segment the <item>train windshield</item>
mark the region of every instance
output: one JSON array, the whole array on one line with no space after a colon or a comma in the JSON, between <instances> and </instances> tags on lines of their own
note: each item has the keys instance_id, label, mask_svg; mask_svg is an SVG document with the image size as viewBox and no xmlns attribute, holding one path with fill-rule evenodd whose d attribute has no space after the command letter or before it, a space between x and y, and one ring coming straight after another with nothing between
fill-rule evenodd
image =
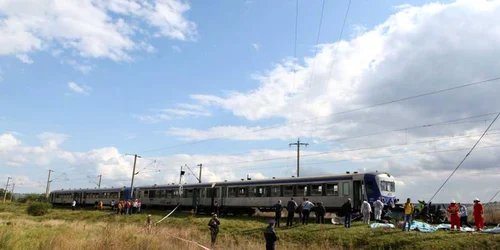
<instances>
[{"instance_id":1,"label":"train windshield","mask_svg":"<svg viewBox=\"0 0 500 250\"><path fill-rule=\"evenodd\" d=\"M394 192L395 192L395 183L393 182L381 181L381 191Z\"/></svg>"}]
</instances>

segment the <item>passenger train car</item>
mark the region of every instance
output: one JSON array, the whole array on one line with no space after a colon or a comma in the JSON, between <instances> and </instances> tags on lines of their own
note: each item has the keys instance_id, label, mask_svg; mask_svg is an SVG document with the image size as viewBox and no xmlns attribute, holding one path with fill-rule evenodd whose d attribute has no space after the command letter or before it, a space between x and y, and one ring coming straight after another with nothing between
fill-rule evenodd
<instances>
[{"instance_id":1,"label":"passenger train car","mask_svg":"<svg viewBox=\"0 0 500 250\"><path fill-rule=\"evenodd\" d=\"M308 177L276 178L261 180L243 180L239 181L178 185L164 185L142 186L133 189L134 198L140 199L143 206L154 207L172 207L178 204L182 207L188 209L194 208L198 211L212 212L216 200L222 213L251 213L257 209L264 211L272 207L279 199L285 204L292 196L297 202L301 202L303 197L307 197L313 203L322 202L327 210L331 212L339 211L342 205L349 197L352 201L354 210L359 210L364 199L372 204L378 197L383 197L386 204L395 199L395 178L387 173L378 172L368 173L346 172L345 174ZM51 192L50 201L56 204L69 204L74 197L81 204L92 204L97 200L102 200L104 204L108 204L111 199L117 200L130 199L130 188L114 189L62 190Z\"/></svg>"}]
</instances>

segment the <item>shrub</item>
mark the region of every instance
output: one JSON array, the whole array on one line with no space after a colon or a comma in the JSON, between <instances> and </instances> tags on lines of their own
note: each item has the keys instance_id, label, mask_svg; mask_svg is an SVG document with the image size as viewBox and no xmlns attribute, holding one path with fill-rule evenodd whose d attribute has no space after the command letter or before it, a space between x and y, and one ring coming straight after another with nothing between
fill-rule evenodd
<instances>
[{"instance_id":1,"label":"shrub","mask_svg":"<svg viewBox=\"0 0 500 250\"><path fill-rule=\"evenodd\" d=\"M30 215L35 216L42 216L48 213L49 212L49 208L51 208L51 204L47 203L31 203L27 209L27 213Z\"/></svg>"}]
</instances>

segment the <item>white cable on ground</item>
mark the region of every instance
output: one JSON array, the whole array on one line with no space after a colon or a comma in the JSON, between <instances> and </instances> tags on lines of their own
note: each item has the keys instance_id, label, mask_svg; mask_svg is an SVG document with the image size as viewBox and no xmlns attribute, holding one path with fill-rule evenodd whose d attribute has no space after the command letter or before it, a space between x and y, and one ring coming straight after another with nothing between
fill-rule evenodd
<instances>
[{"instance_id":1,"label":"white cable on ground","mask_svg":"<svg viewBox=\"0 0 500 250\"><path fill-rule=\"evenodd\" d=\"M180 205L179 203L171 212L157 222L156 221L155 225L159 223L171 215Z\"/></svg>"},{"instance_id":2,"label":"white cable on ground","mask_svg":"<svg viewBox=\"0 0 500 250\"><path fill-rule=\"evenodd\" d=\"M181 238L181 237L176 236L166 233L169 236L183 241L193 243L202 248L206 250L210 250L210 248L206 247L195 241L190 240ZM170 216L170 215L174 213L176 209L181 205L179 203L171 212L161 219L155 223L154 223L155 225L159 223Z\"/></svg>"},{"instance_id":3,"label":"white cable on ground","mask_svg":"<svg viewBox=\"0 0 500 250\"><path fill-rule=\"evenodd\" d=\"M202 248L208 250L210 250L210 248L206 247L195 241L184 239L177 236L176 236L166 233L167 235L172 237L175 238L176 238L183 241L193 243Z\"/></svg>"}]
</instances>

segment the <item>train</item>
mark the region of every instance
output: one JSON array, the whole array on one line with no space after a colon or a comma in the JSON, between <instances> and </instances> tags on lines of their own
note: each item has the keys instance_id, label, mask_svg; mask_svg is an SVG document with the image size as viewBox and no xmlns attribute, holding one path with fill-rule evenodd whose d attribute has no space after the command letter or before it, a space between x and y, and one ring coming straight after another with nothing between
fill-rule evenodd
<instances>
[{"instance_id":1,"label":"train","mask_svg":"<svg viewBox=\"0 0 500 250\"><path fill-rule=\"evenodd\" d=\"M313 203L322 202L327 212L338 212L347 199L351 199L354 211L359 211L363 201L374 202L380 197L386 205L396 200L395 185L395 177L385 172L373 172L367 173L347 172L344 174L283 178L261 179L262 180L241 179L241 181L227 181L208 183L155 185L117 188L95 189L76 189L52 191L49 196L49 201L55 205L70 205L74 200L81 205L93 205L97 200L108 206L112 201L139 199L144 207L155 207L170 208L178 205L185 209L193 209L197 212L209 212L214 211L214 206L218 202L220 214L252 214L256 211L268 211L280 199L285 206L287 202L292 197L299 203L305 196Z\"/></svg>"}]
</instances>

